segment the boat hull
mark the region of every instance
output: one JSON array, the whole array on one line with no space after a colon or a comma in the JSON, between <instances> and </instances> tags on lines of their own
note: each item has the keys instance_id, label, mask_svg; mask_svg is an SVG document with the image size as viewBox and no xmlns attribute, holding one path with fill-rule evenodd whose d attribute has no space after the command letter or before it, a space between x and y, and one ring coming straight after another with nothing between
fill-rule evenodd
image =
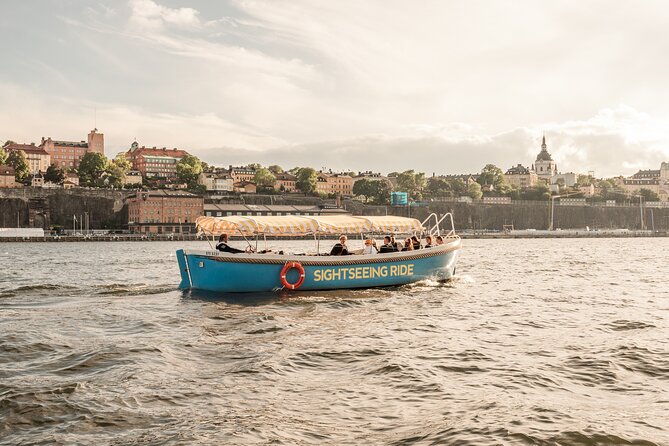
<instances>
[{"instance_id":1,"label":"boat hull","mask_svg":"<svg viewBox=\"0 0 669 446\"><path fill-rule=\"evenodd\" d=\"M304 280L298 290L322 290L364 288L402 285L426 279L443 280L451 278L454 274L458 252L461 246L459 237L445 245L409 252L370 255L332 256L306 256L263 254L231 254L212 251L177 251L182 280L179 288L186 289L190 288L225 293L263 292L286 289L281 280L281 273L287 263L298 262L304 270ZM298 283L300 273L297 268L291 268L286 273L286 281L291 284Z\"/></svg>"}]
</instances>

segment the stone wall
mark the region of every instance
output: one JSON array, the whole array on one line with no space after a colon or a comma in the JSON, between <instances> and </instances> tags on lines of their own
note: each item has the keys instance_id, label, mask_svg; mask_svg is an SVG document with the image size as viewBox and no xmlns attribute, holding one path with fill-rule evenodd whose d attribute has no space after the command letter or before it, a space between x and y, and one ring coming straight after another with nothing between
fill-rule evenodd
<instances>
[{"instance_id":1,"label":"stone wall","mask_svg":"<svg viewBox=\"0 0 669 446\"><path fill-rule=\"evenodd\" d=\"M21 227L40 227L47 229L51 226L59 226L69 229L73 228L73 215L80 221L88 216L91 229L108 228L122 228L127 222L127 209L123 202L125 197L133 192L123 191L75 189L68 190L58 189L18 188L16 189L5 189L0 192L0 224L4 227L17 227L17 220Z\"/></svg>"},{"instance_id":2,"label":"stone wall","mask_svg":"<svg viewBox=\"0 0 669 446\"><path fill-rule=\"evenodd\" d=\"M441 215L447 212L453 212L456 228L465 229L503 230L505 225L512 225L516 229L548 229L550 224L550 206L548 202L541 202L534 204L492 204L443 202L409 208L405 207L376 206L370 207L358 204L347 203L347 209L358 215L383 215L387 213L392 215L409 216L423 220L432 212ZM565 206L555 205L554 228L569 229L582 229L587 226L593 229L641 229L641 212L638 206L618 206L614 207L596 206ZM643 208L644 228L662 231L669 231L669 208Z\"/></svg>"}]
</instances>

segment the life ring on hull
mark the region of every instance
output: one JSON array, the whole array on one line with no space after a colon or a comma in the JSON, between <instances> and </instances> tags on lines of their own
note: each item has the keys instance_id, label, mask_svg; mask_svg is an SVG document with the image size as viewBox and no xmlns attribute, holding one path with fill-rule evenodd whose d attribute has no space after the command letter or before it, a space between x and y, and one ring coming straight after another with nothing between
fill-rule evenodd
<instances>
[{"instance_id":1,"label":"life ring on hull","mask_svg":"<svg viewBox=\"0 0 669 446\"><path fill-rule=\"evenodd\" d=\"M291 290L295 290L299 288L303 283L305 279L305 271L302 265L298 262L287 262L282 269L280 275L281 282L284 287ZM300 275L298 280L293 285L287 281L287 272L292 269L297 269Z\"/></svg>"}]
</instances>

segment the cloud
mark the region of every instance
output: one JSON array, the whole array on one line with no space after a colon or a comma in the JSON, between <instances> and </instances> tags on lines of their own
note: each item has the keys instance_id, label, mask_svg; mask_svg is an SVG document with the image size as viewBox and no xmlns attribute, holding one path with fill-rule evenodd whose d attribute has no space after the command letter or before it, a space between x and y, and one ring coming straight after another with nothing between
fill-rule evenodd
<instances>
[{"instance_id":1,"label":"cloud","mask_svg":"<svg viewBox=\"0 0 669 446\"><path fill-rule=\"evenodd\" d=\"M198 16L199 12L192 8L171 8L160 5L151 0L130 0L129 4L131 9L130 22L140 29L161 29L166 25L173 25L179 28L198 28L202 25Z\"/></svg>"},{"instance_id":2,"label":"cloud","mask_svg":"<svg viewBox=\"0 0 669 446\"><path fill-rule=\"evenodd\" d=\"M45 97L22 87L0 82L0 115L5 116L0 131L0 139L37 143L42 135L58 139L81 140L94 125L94 109L97 109L97 125L105 135L108 157L127 149L135 137L141 145L185 148L208 163L222 166L255 162L267 165L278 164L284 167L307 166L337 170L371 170L385 173L413 169L432 174L475 173L490 162L505 170L516 164L531 165L539 152L542 134L546 135L549 150L563 172L586 173L593 170L600 177L630 175L639 169L657 169L662 161L669 161L669 136L662 131L669 126L669 117L656 117L624 105L601 110L590 118L578 121L548 122L536 127L519 127L492 134L482 127L465 123L413 124L404 126L400 134L363 134L347 138L298 143L279 137L274 130L229 120L210 112L191 114L155 113L137 106L109 103L98 103L55 96Z\"/></svg>"}]
</instances>

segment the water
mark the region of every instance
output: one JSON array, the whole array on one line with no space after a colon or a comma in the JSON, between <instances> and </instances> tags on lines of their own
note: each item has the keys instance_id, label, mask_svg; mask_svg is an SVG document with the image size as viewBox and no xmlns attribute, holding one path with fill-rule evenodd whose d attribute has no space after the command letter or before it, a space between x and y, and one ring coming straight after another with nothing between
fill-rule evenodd
<instances>
[{"instance_id":1,"label":"water","mask_svg":"<svg viewBox=\"0 0 669 446\"><path fill-rule=\"evenodd\" d=\"M669 239L465 240L456 280L446 285L428 282L393 289L227 297L178 292L178 270L173 251L180 246L203 246L199 243L88 243L0 244L0 444L161 444L442 444L637 445L669 444L669 293L666 256Z\"/></svg>"}]
</instances>

